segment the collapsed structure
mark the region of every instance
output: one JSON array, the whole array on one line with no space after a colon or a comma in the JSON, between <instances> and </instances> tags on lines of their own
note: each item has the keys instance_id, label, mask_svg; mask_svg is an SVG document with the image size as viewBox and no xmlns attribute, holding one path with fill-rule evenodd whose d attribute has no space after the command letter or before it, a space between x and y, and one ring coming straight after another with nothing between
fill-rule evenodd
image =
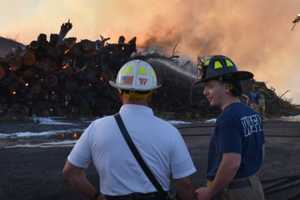
<instances>
[{"instance_id":1,"label":"collapsed structure","mask_svg":"<svg viewBox=\"0 0 300 200\"><path fill-rule=\"evenodd\" d=\"M155 93L153 101L153 107L157 111L184 118L198 118L217 113L217 110L209 108L208 103L202 94L202 87L195 88L193 84L197 78L197 69L191 61L174 56L169 57L153 52L145 51L141 53L137 52L136 41L135 37L127 42L124 36L120 36L118 43L109 43L110 38L100 37L98 41L84 40L77 42L75 37L64 38L72 28L72 24L68 22L61 26L59 34L51 34L48 42L46 34L40 34L37 39L26 46L17 48L0 60L0 117L17 118L36 115L41 116L57 115L72 116L100 116L114 113L119 109L120 103L117 92L108 85L108 81L113 79L121 66L134 57L141 57L153 65L159 77L159 81L164 86ZM268 89L264 83L260 82L254 83L258 87L265 98L266 113L270 115L290 114L297 111L293 105L277 96L274 90ZM253 83L244 83L246 86Z\"/></svg>"}]
</instances>

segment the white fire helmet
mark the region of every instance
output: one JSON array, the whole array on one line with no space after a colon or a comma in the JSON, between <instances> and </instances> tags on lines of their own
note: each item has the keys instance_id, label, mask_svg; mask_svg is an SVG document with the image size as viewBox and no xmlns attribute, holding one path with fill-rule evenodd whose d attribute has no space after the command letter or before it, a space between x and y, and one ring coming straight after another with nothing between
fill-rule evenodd
<instances>
[{"instance_id":1,"label":"white fire helmet","mask_svg":"<svg viewBox=\"0 0 300 200\"><path fill-rule=\"evenodd\" d=\"M117 75L116 82L110 81L109 82L110 85L115 88L123 90L136 91L149 91L154 90L160 87L160 85L158 85L156 73L150 64L142 60L140 60L136 59L125 63L119 71Z\"/></svg>"}]
</instances>

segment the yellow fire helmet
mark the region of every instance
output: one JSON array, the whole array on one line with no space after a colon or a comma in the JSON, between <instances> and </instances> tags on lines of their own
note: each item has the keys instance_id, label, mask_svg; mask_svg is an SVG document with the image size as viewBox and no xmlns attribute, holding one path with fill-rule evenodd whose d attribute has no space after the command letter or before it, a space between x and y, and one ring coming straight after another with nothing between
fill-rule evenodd
<instances>
[{"instance_id":1,"label":"yellow fire helmet","mask_svg":"<svg viewBox=\"0 0 300 200\"><path fill-rule=\"evenodd\" d=\"M157 81L157 77L155 72L151 65L145 61L136 59L137 60L132 60L124 64L117 74L117 77L115 82L111 81L109 81L109 83L112 87L123 90L136 91L149 91L154 90L160 87L160 86Z\"/></svg>"}]
</instances>

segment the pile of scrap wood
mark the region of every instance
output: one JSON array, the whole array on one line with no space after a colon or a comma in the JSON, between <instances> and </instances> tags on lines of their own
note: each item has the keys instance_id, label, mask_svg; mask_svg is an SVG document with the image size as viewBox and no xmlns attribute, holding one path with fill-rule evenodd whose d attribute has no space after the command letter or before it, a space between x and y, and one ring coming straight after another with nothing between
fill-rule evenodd
<instances>
[{"instance_id":1,"label":"pile of scrap wood","mask_svg":"<svg viewBox=\"0 0 300 200\"><path fill-rule=\"evenodd\" d=\"M66 38L65 37L72 27L72 23L68 22L61 26L60 34L51 34L48 42L46 34L40 34L35 42L34 40L24 48L17 48L0 60L0 115L17 116L46 115L64 115L69 114L74 115L99 115L104 114L116 109L119 105L116 94L107 84L108 80L113 79L121 66L130 59L131 54L136 53L136 37L127 42L124 37L120 36L118 43L108 43L109 38L100 37L98 41L83 40L76 42L77 39L72 37Z\"/></svg>"},{"instance_id":2,"label":"pile of scrap wood","mask_svg":"<svg viewBox=\"0 0 300 200\"><path fill-rule=\"evenodd\" d=\"M157 112L170 113L174 117L181 118L195 118L211 116L217 114L218 110L209 107L208 102L202 93L203 87L193 85L197 79L197 67L188 59L184 59L177 56L168 57L159 53L151 52L145 49L141 52L137 52L136 41L135 37L127 42L124 36L120 36L118 43L109 43L110 38L100 37L98 41L84 40L78 41L73 37L65 37L72 28L72 24L68 22L62 25L58 34L51 34L49 41L46 34L40 34L37 39L24 47L17 48L0 60L0 117L19 118L36 115L41 116L71 116L75 117L84 116L101 116L117 112L121 104L117 91L109 86L108 81L114 79L121 66L130 59L141 58L152 64L157 72L159 81L164 86L154 93L152 106ZM275 92L267 88L265 84L256 82L266 97L267 107L266 112L272 115L289 113L295 111L294 106L277 96Z\"/></svg>"}]
</instances>

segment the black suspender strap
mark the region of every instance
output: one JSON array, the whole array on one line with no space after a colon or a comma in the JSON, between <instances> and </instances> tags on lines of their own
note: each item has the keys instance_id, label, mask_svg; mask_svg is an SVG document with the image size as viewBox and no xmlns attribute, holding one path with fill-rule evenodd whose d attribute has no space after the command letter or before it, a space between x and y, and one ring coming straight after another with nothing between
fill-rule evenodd
<instances>
[{"instance_id":1,"label":"black suspender strap","mask_svg":"<svg viewBox=\"0 0 300 200\"><path fill-rule=\"evenodd\" d=\"M166 191L164 191L161 185L155 177L154 175L142 157L135 145L127 130L121 117L119 113L114 116L114 117L124 138L132 153L142 169L148 178L156 189L161 195L166 197L168 195Z\"/></svg>"}]
</instances>

